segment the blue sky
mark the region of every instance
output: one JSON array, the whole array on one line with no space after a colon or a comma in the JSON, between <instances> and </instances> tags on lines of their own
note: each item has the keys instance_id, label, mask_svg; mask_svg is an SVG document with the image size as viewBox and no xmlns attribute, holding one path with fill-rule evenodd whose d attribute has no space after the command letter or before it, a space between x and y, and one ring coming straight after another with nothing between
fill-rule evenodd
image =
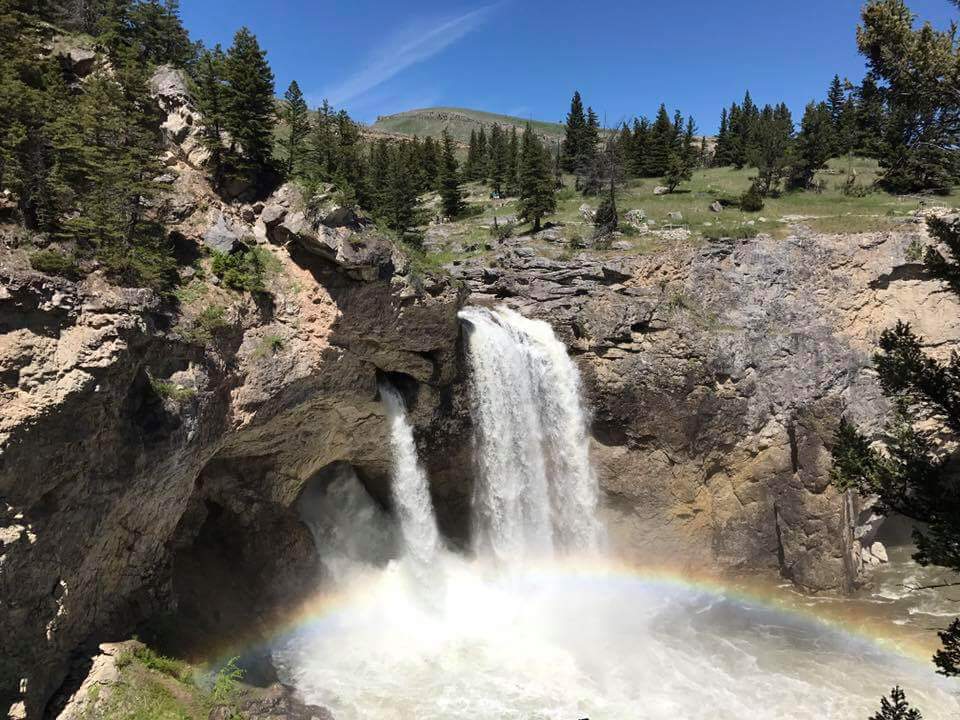
<instances>
[{"instance_id":1,"label":"blue sky","mask_svg":"<svg viewBox=\"0 0 960 720\"><path fill-rule=\"evenodd\" d=\"M861 0L738 0L721 4L712 0L608 2L505 0L496 3L447 1L401 2L298 0L182 0L182 16L193 37L228 46L235 29L246 24L258 37L276 74L278 95L296 78L312 106L325 97L363 121L372 122L378 115L434 105L467 107L547 120L562 120L575 88L610 126L643 113L652 116L661 101L694 117L702 130L715 132L720 110L749 89L758 103L785 101L797 115L811 98L822 97L834 72L858 81L864 73L863 59L857 54L854 36ZM958 13L946 0L908 0L912 11L944 28Z\"/></svg>"}]
</instances>

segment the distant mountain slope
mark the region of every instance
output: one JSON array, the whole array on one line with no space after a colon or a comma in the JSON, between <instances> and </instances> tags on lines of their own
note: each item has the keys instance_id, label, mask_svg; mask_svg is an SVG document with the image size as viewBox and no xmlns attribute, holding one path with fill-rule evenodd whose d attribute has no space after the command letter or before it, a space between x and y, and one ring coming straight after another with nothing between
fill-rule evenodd
<instances>
[{"instance_id":1,"label":"distant mountain slope","mask_svg":"<svg viewBox=\"0 0 960 720\"><path fill-rule=\"evenodd\" d=\"M529 120L517 117L461 108L434 107L412 110L380 117L369 128L370 132L391 135L418 136L422 138L428 136L439 138L445 128L457 142L466 143L472 130L478 130L483 126L488 132L495 123L509 130L512 126L521 131ZM555 142L563 138L563 124L531 120L535 132L544 140Z\"/></svg>"}]
</instances>

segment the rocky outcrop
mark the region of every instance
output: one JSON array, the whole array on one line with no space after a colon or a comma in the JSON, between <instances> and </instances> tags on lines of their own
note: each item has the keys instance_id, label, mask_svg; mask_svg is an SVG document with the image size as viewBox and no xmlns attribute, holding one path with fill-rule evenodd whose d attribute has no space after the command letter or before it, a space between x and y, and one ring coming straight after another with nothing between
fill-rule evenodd
<instances>
[{"instance_id":1,"label":"rocky outcrop","mask_svg":"<svg viewBox=\"0 0 960 720\"><path fill-rule=\"evenodd\" d=\"M899 319L910 320L935 351L945 353L960 341L960 315L956 301L906 256L911 242L927 239L923 226L915 223L895 233L836 236L815 235L798 226L786 241L765 237L695 249L685 246L660 254L602 262L581 258L557 262L540 257L518 239L488 266L467 262L452 269L471 286L473 303L505 303L551 323L578 358L594 413L594 456L599 469L614 546L634 562L669 557L672 564L741 569L774 568L799 585L812 590L849 588L857 579L864 560L853 530L869 522L870 508L854 496L840 496L829 484L829 448L838 417L844 414L862 426L876 428L887 410L869 363L878 332Z\"/></svg>"}]
</instances>

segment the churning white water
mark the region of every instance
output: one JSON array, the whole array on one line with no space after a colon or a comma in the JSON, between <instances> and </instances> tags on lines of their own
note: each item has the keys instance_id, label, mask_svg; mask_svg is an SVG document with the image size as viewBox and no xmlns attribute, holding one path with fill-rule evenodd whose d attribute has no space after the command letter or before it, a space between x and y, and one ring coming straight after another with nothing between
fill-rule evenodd
<instances>
[{"instance_id":1,"label":"churning white water","mask_svg":"<svg viewBox=\"0 0 960 720\"><path fill-rule=\"evenodd\" d=\"M412 429L408 421L403 398L395 388L384 383L380 387L380 394L386 408L390 427L390 441L393 458L393 465L391 490L400 527L405 557L424 568L434 561L439 548L439 536L426 474L420 464Z\"/></svg>"},{"instance_id":2,"label":"churning white water","mask_svg":"<svg viewBox=\"0 0 960 720\"><path fill-rule=\"evenodd\" d=\"M306 701L327 706L338 720L627 720L739 720L751 718L866 720L894 684L901 684L927 720L956 716L960 710L951 681L939 678L924 664L813 618L701 583L626 572L603 559L603 532L597 520L598 491L589 460L586 413L581 403L577 370L548 326L506 310L467 309L462 312L471 366L476 490L472 506L476 556L467 558L444 549L437 533L427 485L400 396L389 388L381 392L387 410L394 461L392 492L404 551L397 560L373 567L367 541L353 542L349 535L375 536L371 524L388 523L383 514L360 501L344 487L332 485L311 515L313 524L333 523L335 530L314 529L317 538L335 538L338 554L363 551L351 576L318 597L315 610L274 648L274 659L282 679L297 688ZM408 570L426 562L443 581L411 587ZM337 502L347 502L347 515L335 512Z\"/></svg>"}]
</instances>

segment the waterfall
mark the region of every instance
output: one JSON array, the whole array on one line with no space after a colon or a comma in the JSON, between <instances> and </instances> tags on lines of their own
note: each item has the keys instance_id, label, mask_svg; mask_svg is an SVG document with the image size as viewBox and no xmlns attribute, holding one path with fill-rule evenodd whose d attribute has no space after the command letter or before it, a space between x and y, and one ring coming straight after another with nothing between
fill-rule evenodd
<instances>
[{"instance_id":1,"label":"waterfall","mask_svg":"<svg viewBox=\"0 0 960 720\"><path fill-rule=\"evenodd\" d=\"M435 559L440 543L426 474L420 464L411 427L407 419L405 404L400 394L391 385L381 384L380 393L386 409L390 427L390 441L393 458L392 483L392 495L399 520L405 555L419 566L426 566Z\"/></svg>"},{"instance_id":2,"label":"waterfall","mask_svg":"<svg viewBox=\"0 0 960 720\"><path fill-rule=\"evenodd\" d=\"M580 399L580 377L575 365L547 323L526 318L504 307L493 310L469 307L460 312L460 318L467 322L468 349L472 372L471 400L475 435L475 461L477 477L473 502L475 547L479 553L489 552L503 560L561 551L586 552L598 550L602 536L597 518L597 484L589 459L586 413Z\"/></svg>"}]
</instances>

